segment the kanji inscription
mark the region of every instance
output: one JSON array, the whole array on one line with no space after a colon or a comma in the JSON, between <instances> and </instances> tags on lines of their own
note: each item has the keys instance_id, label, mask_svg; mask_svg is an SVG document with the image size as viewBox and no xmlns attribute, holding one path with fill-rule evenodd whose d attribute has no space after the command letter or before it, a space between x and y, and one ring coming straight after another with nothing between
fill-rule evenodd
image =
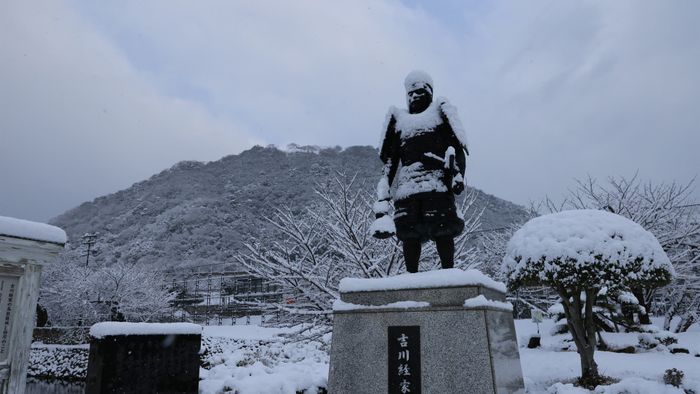
<instances>
[{"instance_id":1,"label":"kanji inscription","mask_svg":"<svg viewBox=\"0 0 700 394\"><path fill-rule=\"evenodd\" d=\"M390 326L388 329L388 385L390 394L421 394L421 389L420 334L420 326Z\"/></svg>"},{"instance_id":2,"label":"kanji inscription","mask_svg":"<svg viewBox=\"0 0 700 394\"><path fill-rule=\"evenodd\" d=\"M0 361L8 359L9 342L12 323L15 294L17 290L18 281L18 277L14 276L10 276L0 275Z\"/></svg>"}]
</instances>

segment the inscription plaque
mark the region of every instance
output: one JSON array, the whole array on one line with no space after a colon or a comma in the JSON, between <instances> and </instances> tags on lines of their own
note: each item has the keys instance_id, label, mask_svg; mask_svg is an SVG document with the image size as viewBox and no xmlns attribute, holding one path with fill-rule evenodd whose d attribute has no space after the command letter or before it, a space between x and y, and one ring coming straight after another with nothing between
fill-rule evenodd
<instances>
[{"instance_id":1,"label":"inscription plaque","mask_svg":"<svg viewBox=\"0 0 700 394\"><path fill-rule=\"evenodd\" d=\"M91 339L85 394L109 393L134 394L168 393L198 394L201 335L187 334L166 335L117 335Z\"/></svg>"},{"instance_id":2,"label":"inscription plaque","mask_svg":"<svg viewBox=\"0 0 700 394\"><path fill-rule=\"evenodd\" d=\"M420 330L420 326L388 326L388 392L391 394L421 394L421 389Z\"/></svg>"},{"instance_id":3,"label":"inscription plaque","mask_svg":"<svg viewBox=\"0 0 700 394\"><path fill-rule=\"evenodd\" d=\"M8 356L9 344L15 299L19 277L12 275L0 275L0 361L7 360Z\"/></svg>"}]
</instances>

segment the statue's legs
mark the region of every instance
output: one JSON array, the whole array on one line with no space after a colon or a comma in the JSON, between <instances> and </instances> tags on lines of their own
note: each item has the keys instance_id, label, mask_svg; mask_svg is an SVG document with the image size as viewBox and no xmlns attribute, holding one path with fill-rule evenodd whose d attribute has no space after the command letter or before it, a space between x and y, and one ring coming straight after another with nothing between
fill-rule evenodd
<instances>
[{"instance_id":1,"label":"statue's legs","mask_svg":"<svg viewBox=\"0 0 700 394\"><path fill-rule=\"evenodd\" d=\"M418 272L419 261L421 252L421 245L420 240L416 239L412 239L408 240L403 240L403 251L406 268L407 272L412 273Z\"/></svg>"},{"instance_id":2,"label":"statue's legs","mask_svg":"<svg viewBox=\"0 0 700 394\"><path fill-rule=\"evenodd\" d=\"M454 242L454 238L450 236L445 237L440 237L435 239L436 246L441 262L443 269L453 268L454 264L454 253L455 249Z\"/></svg>"}]
</instances>

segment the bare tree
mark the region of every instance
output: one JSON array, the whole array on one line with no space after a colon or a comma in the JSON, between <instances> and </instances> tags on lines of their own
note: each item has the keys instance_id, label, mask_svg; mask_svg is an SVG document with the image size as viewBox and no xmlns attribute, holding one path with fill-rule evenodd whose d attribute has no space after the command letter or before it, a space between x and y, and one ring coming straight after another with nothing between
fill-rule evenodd
<instances>
[{"instance_id":1,"label":"bare tree","mask_svg":"<svg viewBox=\"0 0 700 394\"><path fill-rule=\"evenodd\" d=\"M373 197L372 192L352 178L340 174L330 182L317 188L318 205L294 214L289 208L280 208L269 220L279 235L276 241L266 244L255 241L246 244L247 252L237 255L236 260L252 274L266 279L284 288L292 297L273 306L285 313L286 317L282 324L314 323L310 326L329 324L332 302L339 297L338 286L341 278L348 277L377 278L395 275L404 271L400 246L397 239L379 240L372 237L369 230L373 216L371 204ZM456 266L463 268L472 267L475 261L469 240L480 224L481 211L474 212L475 195L469 193L461 206L461 212L465 212L465 231L456 241ZM425 254L425 260L431 267L439 264L435 248L429 248Z\"/></svg>"},{"instance_id":2,"label":"bare tree","mask_svg":"<svg viewBox=\"0 0 700 394\"><path fill-rule=\"evenodd\" d=\"M601 209L627 217L655 235L671 260L677 273L673 283L658 292L651 288L638 287L630 289L641 305L639 319L641 324L650 324L649 314L653 309L652 301L656 297L665 300L662 304L668 308L660 312L666 313L666 329L670 329L673 317L679 317L683 323L675 327L675 331L682 331L697 321L700 310L700 260L698 256L700 245L700 203L693 200L694 180L681 184L675 182L667 183L642 182L636 173L632 178L618 177L611 177L603 184L591 177L581 180L575 180L575 186L562 202L556 203L547 197L543 205L550 212L557 212L566 209Z\"/></svg>"}]
</instances>

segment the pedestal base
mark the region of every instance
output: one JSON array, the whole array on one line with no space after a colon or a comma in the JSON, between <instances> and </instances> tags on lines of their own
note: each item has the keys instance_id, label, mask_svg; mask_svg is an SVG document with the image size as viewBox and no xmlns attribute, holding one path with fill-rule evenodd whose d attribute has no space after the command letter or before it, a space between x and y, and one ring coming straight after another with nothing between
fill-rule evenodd
<instances>
[{"instance_id":1,"label":"pedestal base","mask_svg":"<svg viewBox=\"0 0 700 394\"><path fill-rule=\"evenodd\" d=\"M475 273L452 269L428 273L408 274L386 279L354 280L354 286L341 286L341 299L335 305L329 381L329 392L334 394L354 393L514 393L524 389L512 314L501 290L487 287L472 280ZM440 286L439 275L450 276L449 286ZM455 275L464 277L467 284L455 284ZM381 290L381 280L391 284L391 290ZM430 285L439 287L419 287L422 280ZM406 279L406 288L401 288L402 276Z\"/></svg>"}]
</instances>

